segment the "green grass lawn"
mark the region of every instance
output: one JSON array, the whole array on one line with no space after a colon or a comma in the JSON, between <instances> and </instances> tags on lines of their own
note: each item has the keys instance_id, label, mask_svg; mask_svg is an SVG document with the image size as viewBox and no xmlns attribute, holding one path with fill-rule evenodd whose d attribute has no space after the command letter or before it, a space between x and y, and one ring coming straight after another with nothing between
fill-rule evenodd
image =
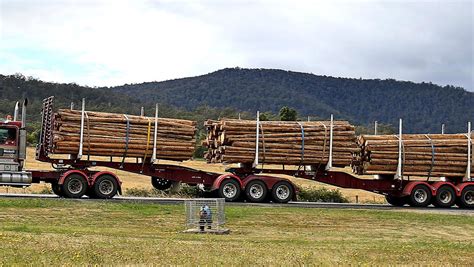
<instances>
[{"instance_id":1,"label":"green grass lawn","mask_svg":"<svg viewBox=\"0 0 474 267\"><path fill-rule=\"evenodd\" d=\"M180 233L184 228L184 207L180 205L166 205L64 200L14 199L0 199L0 265L31 265L140 264L275 265L291 265L314 264L324 265L347 264L387 265L391 264L472 265L474 257L474 216L392 211L330 209L281 208L244 207L234 206L226 207L227 226L232 231L230 235L201 235Z\"/></svg>"}]
</instances>

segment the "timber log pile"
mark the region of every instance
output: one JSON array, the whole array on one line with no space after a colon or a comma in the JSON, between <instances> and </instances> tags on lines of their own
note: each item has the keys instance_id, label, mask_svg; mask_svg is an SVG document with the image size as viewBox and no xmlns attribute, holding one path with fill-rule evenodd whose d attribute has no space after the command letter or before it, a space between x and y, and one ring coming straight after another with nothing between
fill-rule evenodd
<instances>
[{"instance_id":1,"label":"timber log pile","mask_svg":"<svg viewBox=\"0 0 474 267\"><path fill-rule=\"evenodd\" d=\"M135 116L119 114L87 111L84 121L83 148L83 155L100 156L130 157L151 158L153 152L155 119L154 117ZM195 122L181 119L158 118L156 149L157 159L163 159L181 161L191 159L195 148L195 135L196 131ZM81 111L62 109L55 114L55 122L53 132L53 153L60 154L78 154L80 142L81 116ZM127 119L128 118L129 126L127 132Z\"/></svg>"},{"instance_id":2,"label":"timber log pile","mask_svg":"<svg viewBox=\"0 0 474 267\"><path fill-rule=\"evenodd\" d=\"M457 177L462 177L466 174L468 158L468 141L467 134L404 134L402 137L402 174L408 176ZM353 172L359 174L383 174L392 175L396 174L398 164L399 152L399 140L397 135L364 135L359 137L358 142L361 149L359 153L355 153L352 164ZM474 164L474 156L470 159ZM471 172L474 172L474 168L471 168Z\"/></svg>"},{"instance_id":3,"label":"timber log pile","mask_svg":"<svg viewBox=\"0 0 474 267\"><path fill-rule=\"evenodd\" d=\"M316 165L328 163L330 140L330 121L299 122L277 121L261 121L259 125L259 163L267 164L296 165ZM222 119L217 121L209 120L204 124L207 129L207 137L203 143L208 149L205 157L209 163L254 163L256 152L257 122L248 120ZM333 121L333 166L349 166L352 157L352 153L358 151L354 127L346 121Z\"/></svg>"}]
</instances>

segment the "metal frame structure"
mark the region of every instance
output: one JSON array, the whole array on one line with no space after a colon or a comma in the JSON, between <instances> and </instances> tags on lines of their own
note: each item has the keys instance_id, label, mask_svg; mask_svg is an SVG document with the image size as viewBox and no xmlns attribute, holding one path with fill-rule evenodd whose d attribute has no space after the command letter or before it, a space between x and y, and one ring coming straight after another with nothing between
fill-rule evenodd
<instances>
[{"instance_id":1,"label":"metal frame structure","mask_svg":"<svg viewBox=\"0 0 474 267\"><path fill-rule=\"evenodd\" d=\"M225 223L225 199L221 198L201 198L199 199L194 199L186 200L185 203L186 223L185 223L187 230L194 230L198 229L202 231L217 230L221 230Z\"/></svg>"},{"instance_id":2,"label":"metal frame structure","mask_svg":"<svg viewBox=\"0 0 474 267\"><path fill-rule=\"evenodd\" d=\"M105 171L94 171L89 169L95 167L105 167L148 176L168 182L180 182L193 185L202 184L206 189L211 191L216 190L221 197L225 197L229 201L238 201L244 196L251 201L258 202L270 200L283 203L296 199L297 187L287 179L271 175L274 174L286 175L319 182L343 188L359 189L385 195L393 200L405 200L409 197L413 198L415 193L422 193L431 197L437 197L439 192L452 191L458 198L467 192L474 195L474 181L463 181L463 177L446 181L415 181L403 178L402 172L399 180L392 177L382 177L378 179L361 179L343 171L327 166L305 166L305 168L294 170L283 169L258 168L258 165L249 164L229 169L224 174L204 171L176 165L159 163L148 158L131 162L118 161L108 160L92 160L87 157L82 158L78 155L72 155L68 158L60 159L51 157L53 151L52 132L54 123L53 106L54 97L43 100L43 108L40 137L36 150L36 160L51 163L54 169L45 171L33 170L24 172L31 175L33 183L45 182L50 183L54 186L61 186L73 177L87 181L88 190L97 189L97 183L107 178L107 183L118 185L117 192L121 192L121 181L115 174ZM9 122L9 124L19 128L23 127L21 122ZM155 112L155 124L158 117L158 106ZM401 132L401 122L400 125L400 144L402 147ZM228 197L229 193L235 193L234 197ZM113 197L113 195L108 195L103 198ZM471 203L474 208L474 197ZM467 176L472 179L468 171ZM420 206L428 203L419 203ZM472 141L468 140L471 147ZM255 188L255 192L249 189Z\"/></svg>"}]
</instances>

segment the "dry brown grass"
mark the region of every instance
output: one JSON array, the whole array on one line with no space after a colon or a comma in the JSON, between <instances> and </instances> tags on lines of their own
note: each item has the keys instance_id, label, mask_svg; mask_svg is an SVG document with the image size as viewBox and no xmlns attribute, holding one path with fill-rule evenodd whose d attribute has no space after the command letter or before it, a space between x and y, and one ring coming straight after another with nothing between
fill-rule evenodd
<instances>
[{"instance_id":1,"label":"dry brown grass","mask_svg":"<svg viewBox=\"0 0 474 267\"><path fill-rule=\"evenodd\" d=\"M116 174L123 182L123 189L134 188L140 188L151 189L150 177L114 169L103 168L101 167L95 169L102 170L107 170ZM377 194L361 190L351 189L340 189L343 195L354 203L357 195L360 202L385 202L384 197ZM205 171L220 173L225 173L225 169L234 165L226 166L222 164L207 164L206 162L197 160L192 161L178 162L164 161L162 162L189 167ZM51 168L50 164L36 161L34 148L28 148L28 159L26 163L27 169L47 170ZM280 175L282 177L288 178L299 186L309 188L316 188L325 187L331 189L338 189L340 188L312 181L299 178L295 178L290 176ZM49 185L41 184L36 184L27 189L3 188L0 187L0 192L15 192L19 193L24 192L37 192L42 190ZM344 169L344 171L350 172L350 168ZM101 159L97 157L93 159ZM366 176L366 178L370 178L370 176ZM102 159L107 160L107 157Z\"/></svg>"}]
</instances>

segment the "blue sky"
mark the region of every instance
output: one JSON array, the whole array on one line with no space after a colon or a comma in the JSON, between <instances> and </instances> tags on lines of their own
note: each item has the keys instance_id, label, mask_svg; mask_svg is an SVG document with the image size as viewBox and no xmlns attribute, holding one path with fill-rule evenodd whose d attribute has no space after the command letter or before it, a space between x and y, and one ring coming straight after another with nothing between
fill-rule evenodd
<instances>
[{"instance_id":1,"label":"blue sky","mask_svg":"<svg viewBox=\"0 0 474 267\"><path fill-rule=\"evenodd\" d=\"M452 84L473 91L474 33L474 9L472 0L444 1L375 0L291 1L277 0L179 1L68 0L0 0L0 74L10 74L18 72L49 81L70 82L93 86L108 86L149 81L157 81L204 74L226 67L275 68L341 77L394 79L433 82L441 85Z\"/></svg>"}]
</instances>

